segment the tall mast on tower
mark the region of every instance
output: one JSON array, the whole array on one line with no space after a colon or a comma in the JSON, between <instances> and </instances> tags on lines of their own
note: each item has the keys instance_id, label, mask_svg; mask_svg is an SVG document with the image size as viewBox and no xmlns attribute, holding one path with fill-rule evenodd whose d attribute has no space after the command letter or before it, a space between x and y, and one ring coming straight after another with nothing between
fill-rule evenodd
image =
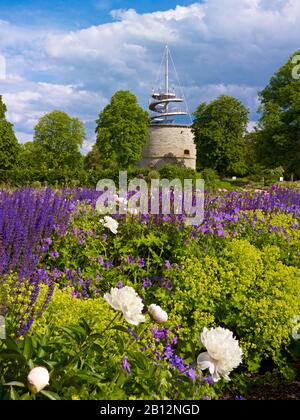
<instances>
[{"instance_id":1,"label":"tall mast on tower","mask_svg":"<svg viewBox=\"0 0 300 420\"><path fill-rule=\"evenodd\" d=\"M165 50L164 57L165 63L164 80L164 92L156 90L151 94L153 101L150 103L149 108L153 113L151 120L152 124L170 124L174 123L174 119L169 119L169 117L178 116L184 116L188 114L184 109L174 108L174 104L181 104L185 102L183 98L176 96L175 90L169 91L169 70L170 58L173 65L175 74L177 74L171 55L168 45L166 45Z\"/></svg>"},{"instance_id":2,"label":"tall mast on tower","mask_svg":"<svg viewBox=\"0 0 300 420\"><path fill-rule=\"evenodd\" d=\"M169 50L168 45L166 45L165 52L166 59L165 62L165 93L166 97L168 96L169 92ZM170 104L166 103L165 110L166 108L166 114L168 114L169 107L168 105ZM166 115L165 118L166 123L168 118Z\"/></svg>"},{"instance_id":3,"label":"tall mast on tower","mask_svg":"<svg viewBox=\"0 0 300 420\"><path fill-rule=\"evenodd\" d=\"M168 45L166 45L165 52L166 59L165 62L165 94L168 95L169 91L169 50Z\"/></svg>"}]
</instances>

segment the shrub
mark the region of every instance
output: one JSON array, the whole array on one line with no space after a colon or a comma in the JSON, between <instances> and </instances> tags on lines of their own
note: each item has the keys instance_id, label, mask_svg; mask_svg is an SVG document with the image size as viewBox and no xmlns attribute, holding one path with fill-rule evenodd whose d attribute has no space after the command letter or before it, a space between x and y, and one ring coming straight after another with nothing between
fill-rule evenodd
<instances>
[{"instance_id":1,"label":"shrub","mask_svg":"<svg viewBox=\"0 0 300 420\"><path fill-rule=\"evenodd\" d=\"M42 187L42 183L39 181L34 181L32 184L32 188L33 188L37 189Z\"/></svg>"},{"instance_id":2,"label":"shrub","mask_svg":"<svg viewBox=\"0 0 300 420\"><path fill-rule=\"evenodd\" d=\"M176 179L180 179L182 181L185 179L196 179L197 175L196 171L190 168L182 167L177 165L167 164L166 165L162 167L159 171L160 175L160 178L164 178L170 180Z\"/></svg>"},{"instance_id":3,"label":"shrub","mask_svg":"<svg viewBox=\"0 0 300 420\"><path fill-rule=\"evenodd\" d=\"M202 171L203 178L208 185L214 186L219 180L220 179L216 171L210 168L207 168Z\"/></svg>"},{"instance_id":4,"label":"shrub","mask_svg":"<svg viewBox=\"0 0 300 420\"><path fill-rule=\"evenodd\" d=\"M113 312L103 299L99 297L92 299L79 299L72 296L72 291L68 289L61 290L56 285L53 296L46 312L32 326L31 333L45 334L48 329L54 329L54 333L59 333L59 328L65 325L74 326L79 325L81 319L84 319L90 326L94 332L102 331L114 314Z\"/></svg>"},{"instance_id":5,"label":"shrub","mask_svg":"<svg viewBox=\"0 0 300 420\"><path fill-rule=\"evenodd\" d=\"M160 179L160 175L159 171L155 170L150 170L148 174L148 175L147 179L150 183L152 179Z\"/></svg>"},{"instance_id":6,"label":"shrub","mask_svg":"<svg viewBox=\"0 0 300 420\"><path fill-rule=\"evenodd\" d=\"M182 271L171 270L164 274L172 281L174 289L171 293L163 289L157 289L153 294L169 312L172 322L183 325L180 335L185 352L194 354L199 342L199 336L204 326L215 326L220 325L233 331L240 341L244 351L244 361L250 371L257 371L264 360L271 359L280 367L284 367L283 350L288 348L291 341L291 335L294 324L292 320L294 316L300 313L300 269L286 266L279 260L280 250L275 247L269 247L261 251L243 240L231 240L227 239L222 251L216 256L208 255L201 257L188 257L183 260ZM188 337L192 338L192 344L184 345Z\"/></svg>"}]
</instances>

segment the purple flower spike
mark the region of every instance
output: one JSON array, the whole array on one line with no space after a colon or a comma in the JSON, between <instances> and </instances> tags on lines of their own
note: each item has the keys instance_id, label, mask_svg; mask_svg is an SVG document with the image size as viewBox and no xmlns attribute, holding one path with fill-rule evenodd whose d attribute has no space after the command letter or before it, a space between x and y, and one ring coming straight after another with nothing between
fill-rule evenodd
<instances>
[{"instance_id":1,"label":"purple flower spike","mask_svg":"<svg viewBox=\"0 0 300 420\"><path fill-rule=\"evenodd\" d=\"M125 372L126 370L129 375L130 375L131 371L131 367L128 361L128 357L126 356L124 356L122 363L122 368Z\"/></svg>"},{"instance_id":2,"label":"purple flower spike","mask_svg":"<svg viewBox=\"0 0 300 420\"><path fill-rule=\"evenodd\" d=\"M129 333L131 334L136 341L140 338L139 337L132 328L128 328Z\"/></svg>"}]
</instances>

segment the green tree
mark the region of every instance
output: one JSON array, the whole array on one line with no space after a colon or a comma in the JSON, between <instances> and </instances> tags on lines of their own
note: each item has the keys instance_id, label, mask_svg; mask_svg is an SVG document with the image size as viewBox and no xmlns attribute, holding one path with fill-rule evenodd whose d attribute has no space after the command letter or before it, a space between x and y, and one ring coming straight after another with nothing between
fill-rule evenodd
<instances>
[{"instance_id":1,"label":"green tree","mask_svg":"<svg viewBox=\"0 0 300 420\"><path fill-rule=\"evenodd\" d=\"M135 96L130 91L117 91L112 98L110 102L99 115L96 128L97 140L96 144L101 155L104 168L108 168L113 166L126 169L138 162L141 156L142 149L146 142L148 136L149 114L140 107Z\"/></svg>"},{"instance_id":2,"label":"green tree","mask_svg":"<svg viewBox=\"0 0 300 420\"><path fill-rule=\"evenodd\" d=\"M261 115L259 127L259 136L258 149L259 157L263 165L270 168L276 168L282 166L288 174L295 173L299 178L300 174L300 80L295 77L296 63L294 57L300 56L300 50L289 58L288 62L279 69L271 79L267 87L260 93L261 105L260 109Z\"/></svg>"},{"instance_id":3,"label":"green tree","mask_svg":"<svg viewBox=\"0 0 300 420\"><path fill-rule=\"evenodd\" d=\"M98 145L93 145L93 147L91 151L85 156L84 161L84 169L87 170L100 170L102 169L101 160L101 155L97 146Z\"/></svg>"},{"instance_id":4,"label":"green tree","mask_svg":"<svg viewBox=\"0 0 300 420\"><path fill-rule=\"evenodd\" d=\"M246 132L248 121L248 109L238 100L229 96L222 95L217 99L208 104L202 102L194 114L195 118L193 125L193 129L197 150L197 154L198 164L201 169L206 168L210 168L216 170L221 175L238 174L243 175L247 170L244 157L245 151L245 143L244 136Z\"/></svg>"},{"instance_id":5,"label":"green tree","mask_svg":"<svg viewBox=\"0 0 300 420\"><path fill-rule=\"evenodd\" d=\"M82 122L76 118L72 118L64 112L56 110L44 115L39 121L35 128L34 142L36 149L40 154L40 162L51 170L58 170L61 172L65 170L74 170L82 167L83 159L78 146L82 146L84 140L86 136L85 129Z\"/></svg>"},{"instance_id":6,"label":"green tree","mask_svg":"<svg viewBox=\"0 0 300 420\"><path fill-rule=\"evenodd\" d=\"M20 151L18 159L18 167L23 168L40 169L43 164L46 169L46 166L47 162L43 162L41 158L42 154L42 150L41 146L37 143L32 141L33 142L27 142L23 144L20 145Z\"/></svg>"},{"instance_id":7,"label":"green tree","mask_svg":"<svg viewBox=\"0 0 300 420\"><path fill-rule=\"evenodd\" d=\"M16 165L19 151L20 147L17 139L14 133L13 129L13 125L7 121L5 116L7 109L2 99L2 97L0 94L0 170L7 170L11 169Z\"/></svg>"}]
</instances>

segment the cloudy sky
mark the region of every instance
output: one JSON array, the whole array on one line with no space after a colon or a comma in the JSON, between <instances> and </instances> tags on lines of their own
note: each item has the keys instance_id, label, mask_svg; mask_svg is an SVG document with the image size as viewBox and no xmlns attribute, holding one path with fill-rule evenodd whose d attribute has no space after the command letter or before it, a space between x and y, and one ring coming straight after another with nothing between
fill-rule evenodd
<instances>
[{"instance_id":1,"label":"cloudy sky","mask_svg":"<svg viewBox=\"0 0 300 420\"><path fill-rule=\"evenodd\" d=\"M54 109L60 109L83 120L86 126L88 135L84 147L86 153L94 142L95 121L99 112L117 89L129 89L137 95L142 106L146 107L151 89L155 84L165 44L169 43L190 110L194 111L199 102L212 100L222 94L232 95L242 100L251 110L250 118L253 124L257 118L258 99L257 92L266 85L273 72L288 59L289 55L300 48L300 0L203 0L198 2L185 0L144 0L134 1L112 0L0 0L0 54L6 59L6 78L0 77L0 89L8 108L8 117L14 124L19 141L24 142L32 139L33 128L42 114Z\"/></svg>"}]
</instances>

